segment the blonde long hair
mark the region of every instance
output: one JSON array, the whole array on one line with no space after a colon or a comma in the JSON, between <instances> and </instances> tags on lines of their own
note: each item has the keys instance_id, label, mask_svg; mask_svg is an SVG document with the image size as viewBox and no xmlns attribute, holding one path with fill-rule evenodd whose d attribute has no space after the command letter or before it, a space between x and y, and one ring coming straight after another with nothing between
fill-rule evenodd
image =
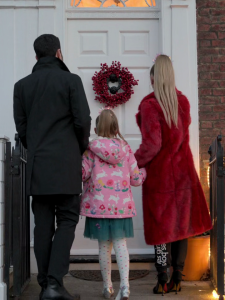
<instances>
[{"instance_id":1,"label":"blonde long hair","mask_svg":"<svg viewBox=\"0 0 225 300\"><path fill-rule=\"evenodd\" d=\"M175 76L174 71L171 60L168 56L164 55L159 55L156 60L153 71L154 79L154 90L155 96L163 112L165 119L167 123L170 128L172 123L178 128L178 101L175 84Z\"/></svg>"},{"instance_id":2,"label":"blonde long hair","mask_svg":"<svg viewBox=\"0 0 225 300\"><path fill-rule=\"evenodd\" d=\"M104 109L97 118L96 121L96 128L98 136L110 138L114 137L117 138L117 135L124 141L126 142L124 138L120 132L119 127L118 120L114 112L110 109Z\"/></svg>"}]
</instances>

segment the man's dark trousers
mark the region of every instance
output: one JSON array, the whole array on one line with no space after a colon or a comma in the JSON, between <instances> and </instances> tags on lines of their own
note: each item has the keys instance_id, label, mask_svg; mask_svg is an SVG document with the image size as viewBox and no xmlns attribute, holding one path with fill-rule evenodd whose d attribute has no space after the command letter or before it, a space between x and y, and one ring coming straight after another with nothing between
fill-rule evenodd
<instances>
[{"instance_id":1,"label":"man's dark trousers","mask_svg":"<svg viewBox=\"0 0 225 300\"><path fill-rule=\"evenodd\" d=\"M34 250L38 267L38 282L43 288L47 283L47 278L55 278L61 286L63 284L62 279L68 272L69 268L69 264L70 250L73 244L76 226L79 220L80 204L80 199L79 195L42 195L38 196L33 196L32 208L35 220L34 239ZM56 218L57 227L55 230L55 216Z\"/></svg>"}]
</instances>

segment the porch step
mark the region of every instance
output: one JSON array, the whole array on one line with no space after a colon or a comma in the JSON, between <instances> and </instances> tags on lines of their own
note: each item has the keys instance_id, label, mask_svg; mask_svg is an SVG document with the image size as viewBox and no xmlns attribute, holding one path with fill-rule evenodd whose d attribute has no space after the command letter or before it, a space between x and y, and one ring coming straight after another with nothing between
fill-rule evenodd
<instances>
[{"instance_id":1,"label":"porch step","mask_svg":"<svg viewBox=\"0 0 225 300\"><path fill-rule=\"evenodd\" d=\"M74 256L70 256L70 264L76 264L83 263L81 264L88 263L97 263L99 262L99 258L98 255L89 256L89 255L84 256L76 255L72 255ZM130 263L155 263L155 255L153 254L145 255L130 255ZM116 256L114 255L112 255L112 263L116 263Z\"/></svg>"},{"instance_id":2,"label":"porch step","mask_svg":"<svg viewBox=\"0 0 225 300\"><path fill-rule=\"evenodd\" d=\"M95 256L71 256L70 259L70 270L100 270L99 259L97 255L93 255ZM154 255L130 255L130 270L144 270L155 271L155 260ZM118 270L118 266L116 262L116 258L115 255L112 255L112 270Z\"/></svg>"}]
</instances>

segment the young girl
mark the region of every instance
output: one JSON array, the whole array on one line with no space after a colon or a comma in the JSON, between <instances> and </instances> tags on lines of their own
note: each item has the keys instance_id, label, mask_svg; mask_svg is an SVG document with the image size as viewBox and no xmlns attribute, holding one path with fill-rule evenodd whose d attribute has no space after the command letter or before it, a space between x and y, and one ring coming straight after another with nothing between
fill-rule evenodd
<instances>
[{"instance_id":1,"label":"young girl","mask_svg":"<svg viewBox=\"0 0 225 300\"><path fill-rule=\"evenodd\" d=\"M129 255L127 247L126 238L134 237L132 217L136 216L136 211L131 189L131 186L138 186L142 184L146 177L146 173L145 169L139 170L135 157L129 146L120 133L118 123L117 117L111 109L105 108L100 114L96 121L96 132L98 137L90 142L89 146L83 157L83 178L84 184L81 207L81 215L86 216L86 220L84 236L91 239L97 239L99 243L99 261L104 284L103 294L106 299L110 298L114 293L111 278L111 252L113 247L115 251L121 279L119 294L116 299L129 299Z\"/></svg>"}]
</instances>

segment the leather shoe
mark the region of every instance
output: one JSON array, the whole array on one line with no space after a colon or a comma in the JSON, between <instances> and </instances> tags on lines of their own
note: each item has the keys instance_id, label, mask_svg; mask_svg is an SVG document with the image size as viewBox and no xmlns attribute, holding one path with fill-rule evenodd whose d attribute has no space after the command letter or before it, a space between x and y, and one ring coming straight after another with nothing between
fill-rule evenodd
<instances>
[{"instance_id":1,"label":"leather shoe","mask_svg":"<svg viewBox=\"0 0 225 300\"><path fill-rule=\"evenodd\" d=\"M49 281L48 285L42 296L41 300L80 300L80 295L70 295L64 286L59 285L55 280L50 280L52 281Z\"/></svg>"},{"instance_id":2,"label":"leather shoe","mask_svg":"<svg viewBox=\"0 0 225 300\"><path fill-rule=\"evenodd\" d=\"M42 299L43 294L47 287L47 285L45 285L44 287L43 285L41 292L39 296L39 300L43 300Z\"/></svg>"}]
</instances>

